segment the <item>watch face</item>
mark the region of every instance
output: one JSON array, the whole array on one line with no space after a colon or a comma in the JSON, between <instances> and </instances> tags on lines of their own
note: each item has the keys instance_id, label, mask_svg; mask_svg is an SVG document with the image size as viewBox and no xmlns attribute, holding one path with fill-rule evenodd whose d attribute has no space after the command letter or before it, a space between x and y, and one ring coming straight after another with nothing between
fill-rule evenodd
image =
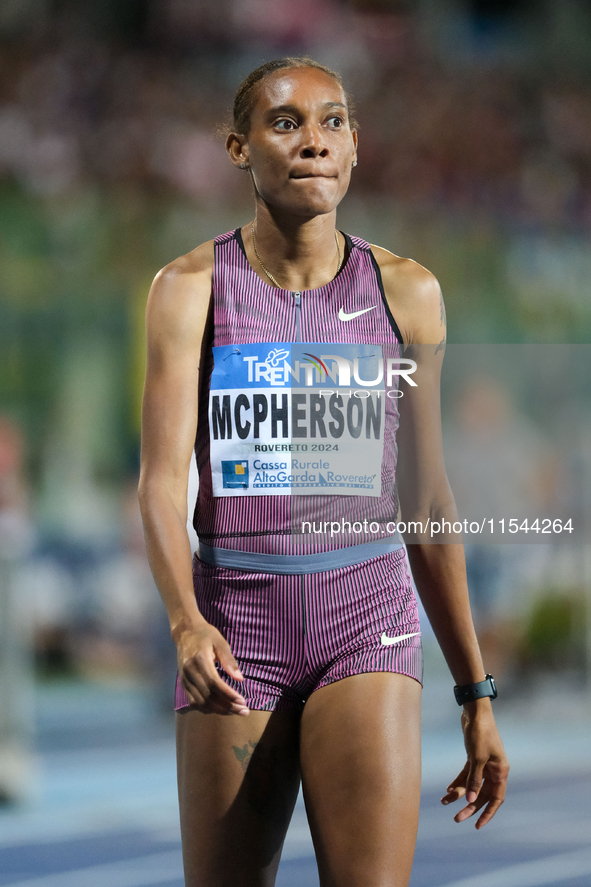
<instances>
[{"instance_id":1,"label":"watch face","mask_svg":"<svg viewBox=\"0 0 591 887\"><path fill-rule=\"evenodd\" d=\"M493 693L494 694L492 698L497 698L497 690L495 682L491 674L489 677L491 689Z\"/></svg>"}]
</instances>

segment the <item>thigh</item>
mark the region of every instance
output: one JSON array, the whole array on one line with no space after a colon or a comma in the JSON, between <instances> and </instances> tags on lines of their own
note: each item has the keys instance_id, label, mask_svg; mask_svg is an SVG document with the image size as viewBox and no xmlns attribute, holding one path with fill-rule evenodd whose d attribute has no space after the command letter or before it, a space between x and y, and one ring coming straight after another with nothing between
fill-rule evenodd
<instances>
[{"instance_id":1,"label":"thigh","mask_svg":"<svg viewBox=\"0 0 591 887\"><path fill-rule=\"evenodd\" d=\"M177 714L177 762L181 829L186 887L271 887L274 883L282 845L297 796L299 781L298 744L300 713L252 711L245 717L204 714L193 709Z\"/></svg>"},{"instance_id":2,"label":"thigh","mask_svg":"<svg viewBox=\"0 0 591 887\"><path fill-rule=\"evenodd\" d=\"M420 791L420 683L402 674L377 672L351 676L319 689L310 696L302 713L300 761L304 794L323 887L406 887L409 881L417 832Z\"/></svg>"}]
</instances>

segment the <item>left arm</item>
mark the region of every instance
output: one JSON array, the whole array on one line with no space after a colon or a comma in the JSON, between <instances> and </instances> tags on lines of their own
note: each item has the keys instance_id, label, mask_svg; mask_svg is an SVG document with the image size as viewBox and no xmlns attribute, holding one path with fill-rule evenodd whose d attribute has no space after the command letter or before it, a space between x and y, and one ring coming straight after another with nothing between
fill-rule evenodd
<instances>
[{"instance_id":1,"label":"left arm","mask_svg":"<svg viewBox=\"0 0 591 887\"><path fill-rule=\"evenodd\" d=\"M402 514L405 521L411 519L451 524L458 519L454 499L446 476L443 458L439 391L441 367L445 346L445 311L438 282L428 271L410 260L402 259L377 248L373 248L381 268L386 296L399 326L406 346L404 354L416 360L419 368L412 376L418 387L406 387L400 401L400 423L398 433L398 483ZM408 554L416 586L433 629L454 679L459 686L484 680L485 672L470 609L462 537L450 535L454 542L433 543L428 532L418 536L418 543L408 545ZM468 803L454 818L459 822L485 807L476 824L479 829L490 820L504 800L509 767L492 712L491 699L485 698L464 705L461 719L467 755L466 765L449 787L441 802L447 804L465 795Z\"/></svg>"}]
</instances>

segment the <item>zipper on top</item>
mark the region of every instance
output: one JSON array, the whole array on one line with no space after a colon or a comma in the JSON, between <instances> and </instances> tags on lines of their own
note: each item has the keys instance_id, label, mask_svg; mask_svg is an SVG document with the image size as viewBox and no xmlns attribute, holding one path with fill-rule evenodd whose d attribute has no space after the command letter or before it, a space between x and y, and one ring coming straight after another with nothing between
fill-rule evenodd
<instances>
[{"instance_id":1,"label":"zipper on top","mask_svg":"<svg viewBox=\"0 0 591 887\"><path fill-rule=\"evenodd\" d=\"M293 294L295 303L296 319L296 342L301 341L300 322L301 298L301 292L296 290Z\"/></svg>"}]
</instances>

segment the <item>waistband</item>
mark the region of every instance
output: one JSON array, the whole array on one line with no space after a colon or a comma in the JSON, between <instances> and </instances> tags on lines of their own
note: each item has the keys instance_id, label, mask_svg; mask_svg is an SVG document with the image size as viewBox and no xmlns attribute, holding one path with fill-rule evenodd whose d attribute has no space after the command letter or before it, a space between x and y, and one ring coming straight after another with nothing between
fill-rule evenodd
<instances>
[{"instance_id":1,"label":"waistband","mask_svg":"<svg viewBox=\"0 0 591 887\"><path fill-rule=\"evenodd\" d=\"M369 542L329 551L303 555L277 555L240 551L210 546L200 540L197 558L207 564L258 573L303 574L329 571L354 565L387 553L404 548L400 536L396 535L373 542Z\"/></svg>"}]
</instances>

